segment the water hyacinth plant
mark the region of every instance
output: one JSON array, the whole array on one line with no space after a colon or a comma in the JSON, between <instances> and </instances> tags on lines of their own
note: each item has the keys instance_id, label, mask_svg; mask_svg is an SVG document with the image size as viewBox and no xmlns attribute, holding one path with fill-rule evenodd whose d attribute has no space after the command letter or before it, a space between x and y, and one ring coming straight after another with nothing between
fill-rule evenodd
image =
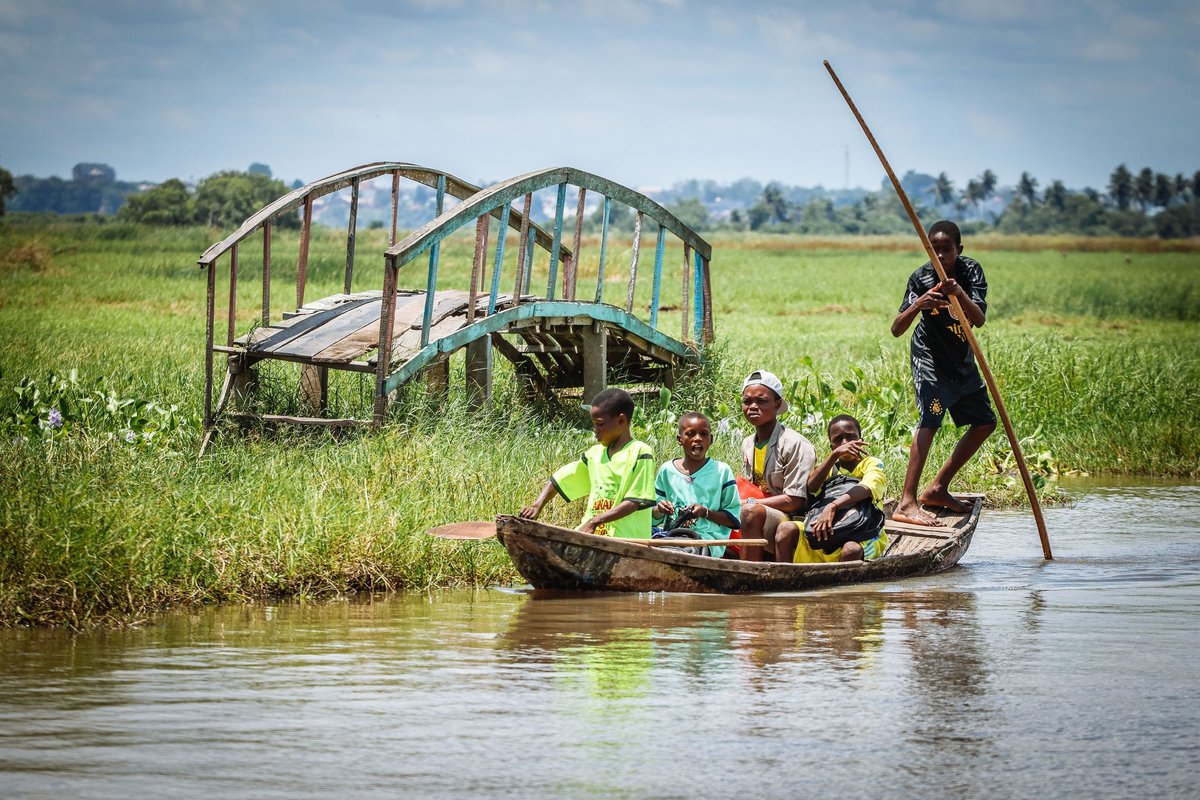
<instances>
[{"instance_id":1,"label":"water hyacinth plant","mask_svg":"<svg viewBox=\"0 0 1200 800\"><path fill-rule=\"evenodd\" d=\"M181 413L176 405L166 405L142 398L121 398L102 376L86 385L80 382L77 370L72 369L64 376L52 372L42 382L29 377L22 377L13 388L15 399L0 424L18 435L37 436L51 440L77 435L144 448L187 449L198 431L198 422Z\"/></svg>"}]
</instances>

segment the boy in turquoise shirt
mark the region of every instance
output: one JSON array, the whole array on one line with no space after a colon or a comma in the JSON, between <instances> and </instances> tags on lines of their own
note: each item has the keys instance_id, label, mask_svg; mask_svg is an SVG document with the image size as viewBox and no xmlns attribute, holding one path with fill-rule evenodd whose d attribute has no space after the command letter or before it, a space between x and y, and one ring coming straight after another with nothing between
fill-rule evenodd
<instances>
[{"instance_id":1,"label":"boy in turquoise shirt","mask_svg":"<svg viewBox=\"0 0 1200 800\"><path fill-rule=\"evenodd\" d=\"M557 469L534 503L522 509L520 516L536 520L547 501L556 493L569 502L587 495L588 502L579 531L624 538L651 538L651 507L655 504L653 455L649 445L632 439L629 428L634 409L632 397L622 389L605 389L593 399L590 411L595 437L599 443L588 450L577 460Z\"/></svg>"},{"instance_id":2,"label":"boy in turquoise shirt","mask_svg":"<svg viewBox=\"0 0 1200 800\"><path fill-rule=\"evenodd\" d=\"M691 510L693 519L690 528L703 539L727 539L732 528L737 528L740 515L740 501L734 476L728 464L706 457L712 442L711 426L707 416L698 412L688 412L679 419L677 440L683 449L683 458L667 461L659 469L655 479L655 489L658 502L652 513L656 521L687 507ZM724 554L725 547L711 546L709 554L719 558Z\"/></svg>"}]
</instances>

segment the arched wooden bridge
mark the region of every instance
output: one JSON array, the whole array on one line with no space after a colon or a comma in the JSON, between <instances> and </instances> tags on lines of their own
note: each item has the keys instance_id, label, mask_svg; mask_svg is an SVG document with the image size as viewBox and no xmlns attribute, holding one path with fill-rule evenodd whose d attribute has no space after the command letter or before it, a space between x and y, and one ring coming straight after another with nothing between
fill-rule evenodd
<instances>
[{"instance_id":1,"label":"arched wooden bridge","mask_svg":"<svg viewBox=\"0 0 1200 800\"><path fill-rule=\"evenodd\" d=\"M700 345L712 341L713 329L709 244L662 206L640 193L587 172L565 167L536 171L481 189L442 171L407 163L381 161L328 176L285 195L247 219L237 231L209 248L197 262L207 271L205 426L208 433L229 402L253 390L255 365L273 359L301 364L301 388L315 414L309 417L261 415L262 419L324 425L350 425L365 421L322 417L329 369L374 374L374 422L383 420L392 391L423 373L435 386L447 384L449 355L465 348L467 389L476 404L490 399L493 349L511 362L518 377L548 395L558 388L582 387L586 398L608 385L610 374L623 383L672 383L677 368L700 357ZM350 193L343 292L314 301L305 302L314 200L347 189ZM358 199L362 182L391 176L391 223L381 288L353 292ZM296 275L296 308L277 320L271 317L271 247L273 222L302 208ZM262 239L261 313L254 328L240 336L236 328L239 245L260 230ZM436 217L398 242L396 232L401 178L436 190ZM594 291L579 297L579 266L587 193L599 194L603 208ZM441 245L448 236L474 222L476 243L467 285L445 286ZM654 226L656 238L650 297L647 307L635 309L643 228ZM609 222L614 201L635 211L628 263L609 256L616 248ZM228 292L224 344L216 341L218 263L227 256ZM535 192L556 191L552 231L530 222ZM422 287L399 289L401 269L424 255L427 270ZM569 247L562 239L568 188L575 187L574 235ZM680 312L679 339L660 329L660 311ZM538 250L546 253L544 295L533 294ZM226 356L226 380L214 404L214 361ZM660 302L667 279L680 288L680 303L669 307ZM618 304L605 299L605 285L617 278L622 290ZM683 247L679 256L667 259L667 234ZM489 248L492 219L499 220L493 247ZM446 195L462 201L446 211ZM518 232L510 247L509 230Z\"/></svg>"}]
</instances>

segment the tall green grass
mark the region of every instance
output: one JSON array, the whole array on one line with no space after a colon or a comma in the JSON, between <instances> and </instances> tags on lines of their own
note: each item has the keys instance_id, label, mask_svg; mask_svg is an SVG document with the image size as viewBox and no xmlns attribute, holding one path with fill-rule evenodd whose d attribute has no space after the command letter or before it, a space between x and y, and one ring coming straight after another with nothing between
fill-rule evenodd
<instances>
[{"instance_id":1,"label":"tall green grass","mask_svg":"<svg viewBox=\"0 0 1200 800\"><path fill-rule=\"evenodd\" d=\"M203 460L196 460L203 384L204 278L194 261L219 233L203 229L144 229L122 225L0 226L0 622L84 625L103 620L142 620L171 605L283 594L301 595L500 582L514 578L509 560L495 543L450 545L420 533L432 525L514 511L533 497L552 468L576 456L592 439L577 400L529 404L500 364L493 411L472 415L462 401L462 356L453 360L451 397L429 396L417 385L403 391L383 431L335 436L319 431L226 430ZM1049 250L979 252L991 286L988 324L978 332L1030 460L1044 479L1058 470L1187 476L1200 473L1200 329L1196 324L1200 256L1193 252L1117 253ZM663 460L674 454L673 419L687 407L708 410L720 428L712 455L737 465L743 425L736 392L745 371L763 366L781 374L794 409L790 419L824 450L823 421L841 410L859 415L898 486L914 412L907 367L907 336L895 340L887 333L909 274L923 260L915 249L862 240L857 247L749 238L718 241L711 269L718 341L706 368L683 382L669 399L647 398L636 428ZM985 489L1000 502L1020 502L1007 445L999 431L963 475L964 486ZM76 396L106 397L119 408L69 415L62 427L48 426L48 410L17 390L43 390L77 370ZM344 235L321 230L314 236L308 299L341 291ZM278 236L272 249L272 315L294 306L296 241L293 233ZM259 317L261 253L249 242L239 255L238 329L247 331ZM355 288L377 288L382 280L383 231L359 233ZM334 381L335 414L370 414L371 382L345 374ZM442 286L465 287L472 247L469 239L458 235L443 247ZM605 297L623 300L628 283L629 243L610 241ZM275 364L264 370L264 394L287 409L295 405L295 368ZM667 269L660 328L678 332L678 265ZM598 242L584 240L579 295L594 291ZM653 247L643 248L637 306L648 306ZM404 267L400 283L416 288L424 284L424 260ZM555 502L546 511L551 522L571 523L580 509ZM931 462L946 456L956 437L950 428L938 437ZM539 257L533 291L545 289L546 265ZM225 304L227 262L223 262L218 306Z\"/></svg>"}]
</instances>

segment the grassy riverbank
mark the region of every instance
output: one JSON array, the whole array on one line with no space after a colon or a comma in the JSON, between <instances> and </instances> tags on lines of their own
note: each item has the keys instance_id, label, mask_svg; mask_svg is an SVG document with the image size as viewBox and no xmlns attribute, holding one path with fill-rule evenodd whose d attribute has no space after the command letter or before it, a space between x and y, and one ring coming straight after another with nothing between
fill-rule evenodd
<instances>
[{"instance_id":1,"label":"grassy riverbank","mask_svg":"<svg viewBox=\"0 0 1200 800\"><path fill-rule=\"evenodd\" d=\"M503 380L494 413L471 417L456 390L448 402L433 407L418 391L405 394L384 432L333 439L318 432L222 437L203 461L195 460L202 400L204 283L194 261L218 234L204 229L141 229L120 225L0 226L0 625L27 622L76 625L145 617L169 605L255 597L498 582L513 577L507 558L495 544L447 545L420 534L431 525L514 510L531 498L550 469L575 455L590 439L578 410L520 407ZM1195 476L1200 462L1200 324L1200 257L1195 244L1163 253L1151 246L1093 251L1091 242L987 239L966 250L983 261L991 286L989 323L979 334L1030 458L1052 493L1054 470ZM712 271L719 358L664 406L649 401L638 424L664 459L674 450L669 414L695 404L730 422L714 454L736 464L736 440L743 433L734 392L745 369L762 364L784 376L798 423L817 441L821 418L846 408L868 420L868 432L898 480L913 413L907 374L907 337L893 340L887 332L909 272L924 259L906 240L810 240L794 237L718 239ZM997 433L963 481L1005 502L1017 502L1004 437ZM308 297L337 292L344 258L342 232L315 236ZM245 248L239 277L239 326L245 331L257 316L259 255ZM280 236L273 251L275 313L285 307L294 275L294 235ZM361 231L356 287L378 286L383 231ZM471 243L455 239L443 252L443 281L462 280ZM334 401L342 411L363 414L364 387L355 379L337 383ZM606 292L622 296L628 254L611 249ZM286 402L295 392L282 371L263 380ZM550 520L567 523L578 510L552 504ZM413 263L405 277L412 286L423 282L424 269ZM594 275L595 246L586 249L582 272ZM933 457L943 457L954 439L946 430ZM665 311L661 327L677 331L679 316ZM65 417L60 428L51 423L49 402Z\"/></svg>"}]
</instances>

